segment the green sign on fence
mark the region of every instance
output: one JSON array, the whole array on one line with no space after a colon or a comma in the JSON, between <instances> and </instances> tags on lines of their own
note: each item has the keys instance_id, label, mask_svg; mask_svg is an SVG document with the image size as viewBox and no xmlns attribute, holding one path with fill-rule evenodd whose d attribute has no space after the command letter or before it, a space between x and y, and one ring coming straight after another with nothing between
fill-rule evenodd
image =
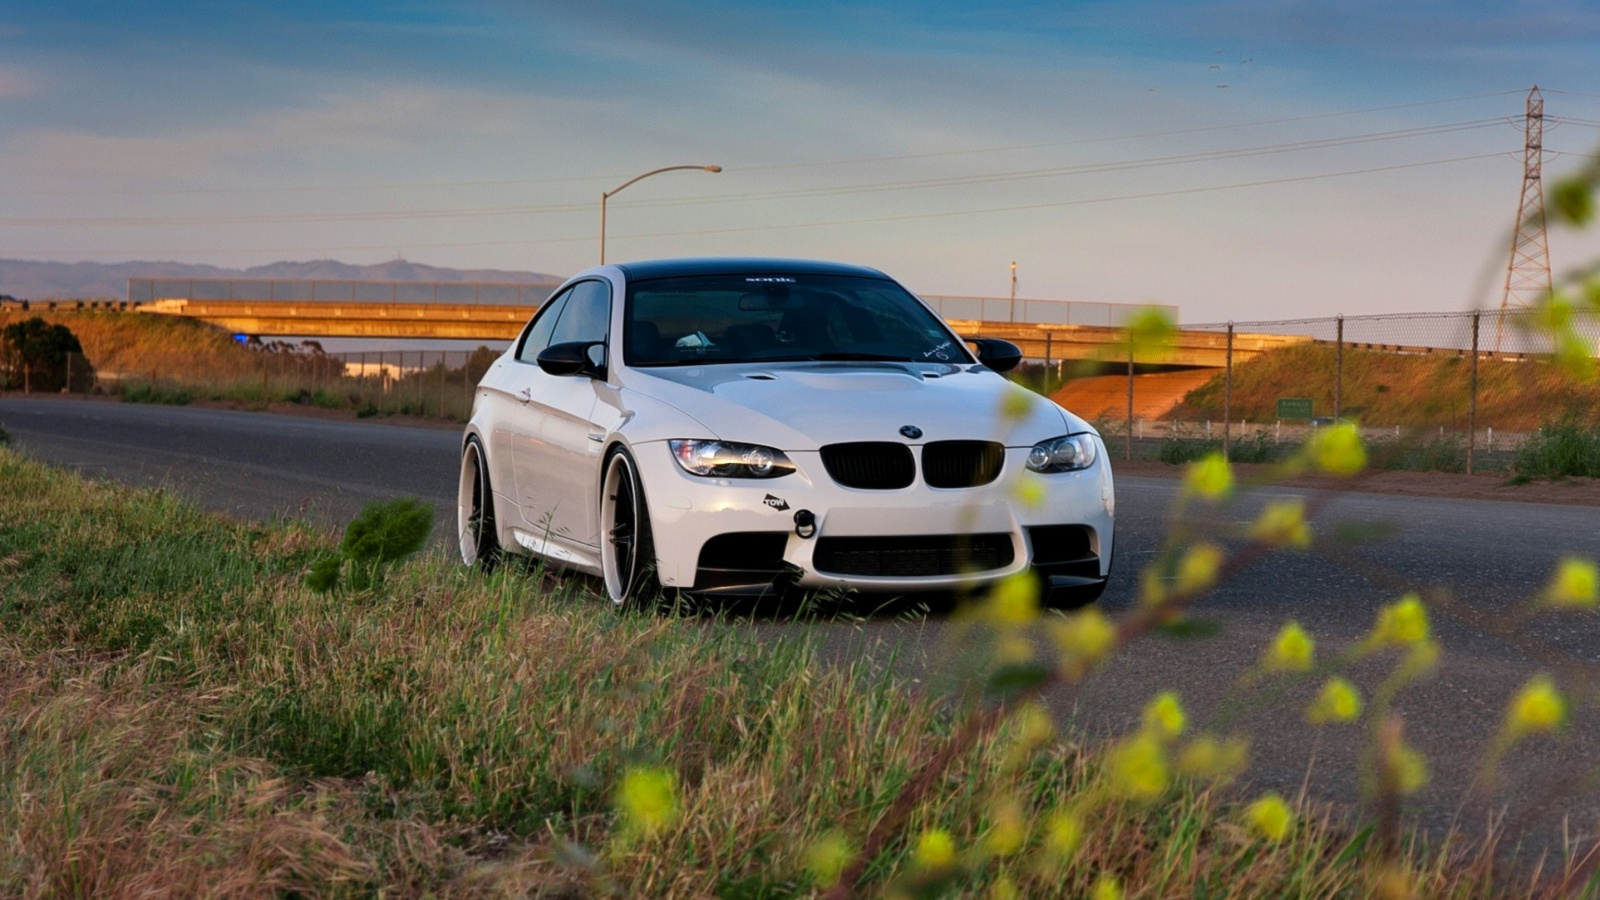
<instances>
[{"instance_id":1,"label":"green sign on fence","mask_svg":"<svg viewBox=\"0 0 1600 900\"><path fill-rule=\"evenodd\" d=\"M1276 405L1277 419L1309 419L1313 417L1313 401L1309 398L1279 398Z\"/></svg>"}]
</instances>

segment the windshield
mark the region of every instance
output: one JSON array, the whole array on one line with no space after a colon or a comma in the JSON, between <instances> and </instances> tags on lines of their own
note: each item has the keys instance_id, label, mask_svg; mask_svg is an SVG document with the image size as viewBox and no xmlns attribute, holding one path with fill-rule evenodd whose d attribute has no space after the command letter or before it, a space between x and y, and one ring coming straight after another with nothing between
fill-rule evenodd
<instances>
[{"instance_id":1,"label":"windshield","mask_svg":"<svg viewBox=\"0 0 1600 900\"><path fill-rule=\"evenodd\" d=\"M712 275L655 279L630 283L626 300L624 358L631 367L767 361L835 360L879 360L943 363L972 363L966 348L935 315L892 280L832 275Z\"/></svg>"}]
</instances>

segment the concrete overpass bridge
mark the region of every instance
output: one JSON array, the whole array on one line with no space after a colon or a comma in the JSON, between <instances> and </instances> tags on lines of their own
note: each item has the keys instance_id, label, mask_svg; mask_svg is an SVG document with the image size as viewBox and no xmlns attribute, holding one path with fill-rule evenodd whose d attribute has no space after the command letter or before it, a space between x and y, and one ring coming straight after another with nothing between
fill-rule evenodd
<instances>
[{"instance_id":1,"label":"concrete overpass bridge","mask_svg":"<svg viewBox=\"0 0 1600 900\"><path fill-rule=\"evenodd\" d=\"M129 306L141 313L178 316L206 321L235 333L263 337L291 337L513 341L554 284L375 282L238 279L213 281L130 279ZM923 297L963 337L999 337L1016 343L1028 359L1051 362L1081 360L1118 364L1126 361L1118 347L1125 339L1118 325L1141 306L1069 301L927 295ZM1225 332L1179 330L1174 348L1161 360L1139 360L1140 369L1221 368L1226 364L1227 342ZM1268 349L1309 340L1298 336L1235 333L1233 351L1235 362L1245 361ZM1175 319L1176 307L1166 307Z\"/></svg>"}]
</instances>

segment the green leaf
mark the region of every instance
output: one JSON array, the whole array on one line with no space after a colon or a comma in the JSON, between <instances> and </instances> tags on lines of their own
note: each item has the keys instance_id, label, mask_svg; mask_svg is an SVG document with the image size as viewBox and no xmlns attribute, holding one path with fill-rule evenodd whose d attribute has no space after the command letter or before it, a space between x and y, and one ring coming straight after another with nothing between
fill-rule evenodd
<instances>
[{"instance_id":1,"label":"green leaf","mask_svg":"<svg viewBox=\"0 0 1600 900\"><path fill-rule=\"evenodd\" d=\"M1157 627L1159 632L1166 637L1182 640L1192 640L1213 637L1221 632L1223 626L1218 620L1186 617L1174 621L1162 623Z\"/></svg>"},{"instance_id":2,"label":"green leaf","mask_svg":"<svg viewBox=\"0 0 1600 900\"><path fill-rule=\"evenodd\" d=\"M305 579L305 584L314 591L321 593L329 592L337 585L343 560L340 556L327 556L314 563Z\"/></svg>"},{"instance_id":3,"label":"green leaf","mask_svg":"<svg viewBox=\"0 0 1600 900\"><path fill-rule=\"evenodd\" d=\"M378 501L369 502L347 528L340 550L353 561L383 563L399 560L420 550L431 532L433 508L416 498L401 498L386 502Z\"/></svg>"},{"instance_id":4,"label":"green leaf","mask_svg":"<svg viewBox=\"0 0 1600 900\"><path fill-rule=\"evenodd\" d=\"M1548 195L1549 206L1560 220L1574 226L1585 226L1594 216L1594 204L1591 185L1581 179L1569 178L1556 182L1551 188Z\"/></svg>"},{"instance_id":5,"label":"green leaf","mask_svg":"<svg viewBox=\"0 0 1600 900\"><path fill-rule=\"evenodd\" d=\"M1050 677L1052 669L1049 665L1036 661L1028 661L1001 666L992 673L988 682L988 688L990 692L1003 698L1007 698L1040 685Z\"/></svg>"}]
</instances>

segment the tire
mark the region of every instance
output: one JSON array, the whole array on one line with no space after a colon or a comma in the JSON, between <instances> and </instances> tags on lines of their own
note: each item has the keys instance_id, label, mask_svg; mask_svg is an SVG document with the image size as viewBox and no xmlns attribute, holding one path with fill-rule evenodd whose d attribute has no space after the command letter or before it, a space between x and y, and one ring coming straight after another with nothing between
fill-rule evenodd
<instances>
[{"instance_id":1,"label":"tire","mask_svg":"<svg viewBox=\"0 0 1600 900\"><path fill-rule=\"evenodd\" d=\"M490 478L481 442L474 436L468 438L463 451L461 471L458 486L457 518L458 522L458 545L463 563L487 572L493 570L499 563L502 552L498 537Z\"/></svg>"},{"instance_id":2,"label":"tire","mask_svg":"<svg viewBox=\"0 0 1600 900\"><path fill-rule=\"evenodd\" d=\"M646 501L635 463L627 450L618 447L609 454L604 465L600 500L601 554L603 580L607 597L618 611L651 609L659 599L661 588L655 572L657 563Z\"/></svg>"}]
</instances>

